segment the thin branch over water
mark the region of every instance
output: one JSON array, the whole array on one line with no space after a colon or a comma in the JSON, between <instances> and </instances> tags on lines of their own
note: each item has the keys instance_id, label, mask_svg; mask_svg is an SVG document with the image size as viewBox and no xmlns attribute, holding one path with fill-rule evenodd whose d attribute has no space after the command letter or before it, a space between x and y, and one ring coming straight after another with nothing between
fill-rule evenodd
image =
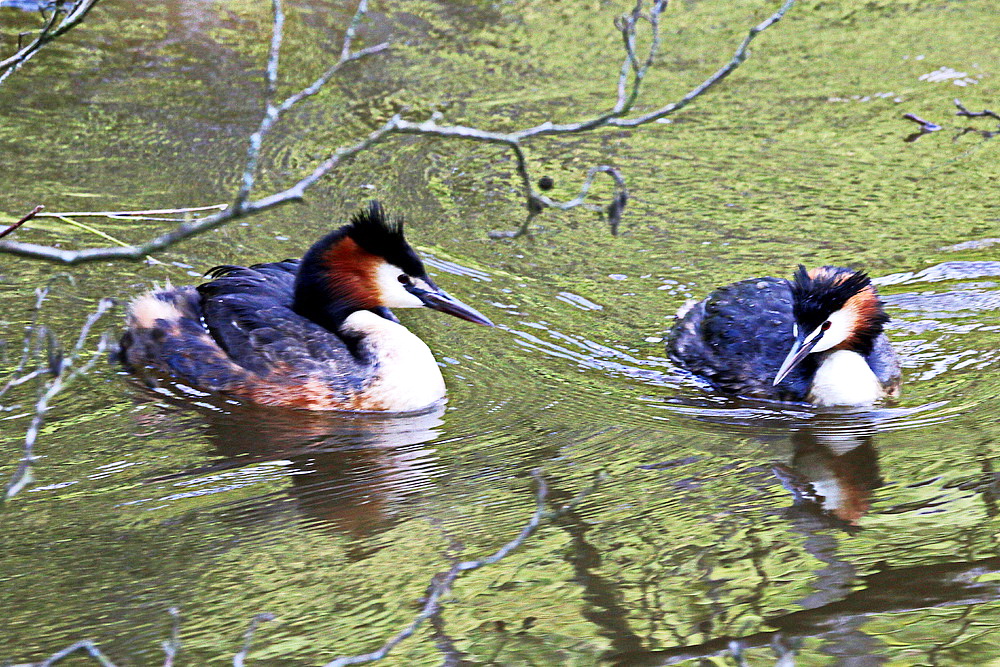
<instances>
[{"instance_id":1,"label":"thin branch over water","mask_svg":"<svg viewBox=\"0 0 1000 667\"><path fill-rule=\"evenodd\" d=\"M32 58L46 45L80 24L100 0L77 0L73 2L54 2L49 16L45 17L44 9L39 12L43 15L44 24L33 40L23 47L19 47L16 53L0 62L0 84Z\"/></svg>"},{"instance_id":2,"label":"thin branch over water","mask_svg":"<svg viewBox=\"0 0 1000 667\"><path fill-rule=\"evenodd\" d=\"M11 225L0 232L0 239L10 234L32 218L37 216L45 207L42 205L38 205L33 210Z\"/></svg>"},{"instance_id":3,"label":"thin branch over water","mask_svg":"<svg viewBox=\"0 0 1000 667\"><path fill-rule=\"evenodd\" d=\"M273 0L274 22L265 79L265 107L258 129L251 135L239 188L232 203L223 210L198 219L185 221L170 231L143 242L125 247L96 247L74 250L21 242L0 241L0 251L23 256L69 264L112 259L137 260L226 223L304 198L306 191L343 162L399 134L499 145L513 153L527 216L518 230L493 236L520 236L528 231L531 221L545 208L567 209L583 204L596 175L606 173L615 181L615 192L610 204L605 207L612 232L616 232L628 195L623 176L611 166L601 165L590 169L578 196L562 203L536 190L524 144L535 138L579 134L603 128L633 128L658 121L682 109L730 75L748 58L751 41L783 18L795 0L786 0L773 14L750 29L727 63L679 99L643 114L631 115L660 47L660 20L668 2L655 0L646 12L644 0L637 0L633 10L616 20L625 52L617 80L616 102L610 110L576 122L557 124L550 121L512 132L499 132L471 126L442 124L443 117L439 112L420 122L410 121L397 114L357 142L340 147L289 188L252 200L261 151L266 137L284 113L319 90L348 63L385 50L389 45L384 43L352 51L357 30L367 11L367 0L361 0L344 36L340 58L311 84L277 104L273 99L277 87L284 20L281 0ZM652 36L647 50L641 57L636 51L638 25L649 24Z\"/></svg>"},{"instance_id":4,"label":"thin branch over water","mask_svg":"<svg viewBox=\"0 0 1000 667\"><path fill-rule=\"evenodd\" d=\"M75 344L68 354L64 356L60 350L50 348L47 368L40 367L26 376L13 379L5 386L4 391L15 384L23 383L24 378L35 377L48 373L53 376L42 387L41 394L34 407L34 414L26 432L22 458L16 470L8 483L2 500L10 500L33 480L32 470L35 462L34 448L47 413L55 396L74 380L90 371L98 361L103 357L102 353L110 348L110 338L106 335L102 336L97 347L88 360L81 365L76 366L84 352L87 339L94 326L115 304L111 299L101 299L97 308L86 320L80 331ZM26 344L26 353L30 353L30 345L31 333ZM40 306L46 292L41 292L37 303Z\"/></svg>"}]
</instances>

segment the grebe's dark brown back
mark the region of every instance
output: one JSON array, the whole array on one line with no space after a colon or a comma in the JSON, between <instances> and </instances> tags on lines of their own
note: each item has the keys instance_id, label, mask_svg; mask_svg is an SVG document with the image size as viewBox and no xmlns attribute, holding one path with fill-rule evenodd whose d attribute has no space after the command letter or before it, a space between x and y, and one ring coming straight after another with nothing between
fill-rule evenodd
<instances>
[{"instance_id":1,"label":"grebe's dark brown back","mask_svg":"<svg viewBox=\"0 0 1000 667\"><path fill-rule=\"evenodd\" d=\"M445 293L430 280L419 257L405 240L401 221L388 218L380 204L373 202L343 226L314 244L302 259L249 266L219 266L208 273L214 279L199 286L157 289L131 302L120 357L131 369L154 368L200 389L234 395L260 404L321 410L416 411L441 401L446 391L438 366L426 344L400 324L389 309L429 307L476 323L493 326L486 317Z\"/></svg>"},{"instance_id":2,"label":"grebe's dark brown back","mask_svg":"<svg viewBox=\"0 0 1000 667\"><path fill-rule=\"evenodd\" d=\"M889 319L867 274L840 267L826 266L808 271L801 265L791 281L769 277L744 280L718 289L705 299L680 311L666 346L672 359L719 390L734 395L789 401L808 401L818 405L865 405L898 393L901 376L898 359L882 329Z\"/></svg>"}]
</instances>

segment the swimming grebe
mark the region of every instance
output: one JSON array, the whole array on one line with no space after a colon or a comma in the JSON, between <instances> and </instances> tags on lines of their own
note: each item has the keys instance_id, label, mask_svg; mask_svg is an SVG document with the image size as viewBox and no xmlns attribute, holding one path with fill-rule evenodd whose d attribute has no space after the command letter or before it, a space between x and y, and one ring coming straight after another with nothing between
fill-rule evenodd
<instances>
[{"instance_id":1,"label":"swimming grebe","mask_svg":"<svg viewBox=\"0 0 1000 667\"><path fill-rule=\"evenodd\" d=\"M427 275L420 259L404 238L402 220L390 220L375 200L343 226L316 242L301 259L253 265L216 267L207 274L214 279L201 285L155 290L132 301L128 309L127 330L121 341L121 358L132 370L151 366L199 389L242 397L258 404L320 410L408 412L423 409L440 401L446 393L441 373L428 346L396 320L389 308L429 307L481 325L493 326L485 316L443 292Z\"/></svg>"},{"instance_id":2,"label":"swimming grebe","mask_svg":"<svg viewBox=\"0 0 1000 667\"><path fill-rule=\"evenodd\" d=\"M666 345L671 358L722 391L741 396L791 401L808 401L821 406L853 406L870 404L886 396L897 396L901 376L899 361L882 328L889 319L867 274L840 267L826 266L808 271L800 265L792 281L770 277L745 280L717 289L707 298L680 311Z\"/></svg>"}]
</instances>

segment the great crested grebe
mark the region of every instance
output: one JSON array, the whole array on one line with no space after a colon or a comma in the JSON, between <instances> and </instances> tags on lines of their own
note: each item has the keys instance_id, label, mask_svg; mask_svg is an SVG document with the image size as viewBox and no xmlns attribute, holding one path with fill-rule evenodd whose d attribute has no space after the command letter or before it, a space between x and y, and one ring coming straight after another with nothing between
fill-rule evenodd
<instances>
[{"instance_id":1,"label":"great crested grebe","mask_svg":"<svg viewBox=\"0 0 1000 667\"><path fill-rule=\"evenodd\" d=\"M429 278L419 257L404 238L402 221L389 219L380 203L373 201L342 227L317 241L301 259L253 265L216 267L207 274L214 279L201 285L155 290L133 300L128 309L127 330L121 340L121 358L132 370L151 366L199 389L233 395L264 405L326 410L409 412L429 407L445 397L445 384L429 347L396 320L389 308L429 307L481 325L493 326L485 316L442 291Z\"/></svg>"},{"instance_id":2,"label":"great crested grebe","mask_svg":"<svg viewBox=\"0 0 1000 667\"><path fill-rule=\"evenodd\" d=\"M677 319L666 344L671 358L721 391L735 395L789 401L806 401L822 406L854 406L870 404L886 396L898 395L901 373L897 357L882 328L889 319L867 274L842 267L826 266L808 271L800 265L792 281L770 277L745 280L717 289L705 299L678 312Z\"/></svg>"}]
</instances>

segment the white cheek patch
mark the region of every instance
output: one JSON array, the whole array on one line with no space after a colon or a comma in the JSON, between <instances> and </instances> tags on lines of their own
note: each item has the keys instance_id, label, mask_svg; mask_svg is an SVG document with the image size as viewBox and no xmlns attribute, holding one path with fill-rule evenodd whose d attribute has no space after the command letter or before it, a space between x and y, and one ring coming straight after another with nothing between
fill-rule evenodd
<instances>
[{"instance_id":1,"label":"white cheek patch","mask_svg":"<svg viewBox=\"0 0 1000 667\"><path fill-rule=\"evenodd\" d=\"M842 309L832 314L827 320L830 324L829 328L825 331L817 344L813 349L813 352L821 352L832 348L843 342L850 336L852 329L853 321L850 315ZM820 333L820 327L809 335L809 339Z\"/></svg>"},{"instance_id":2,"label":"white cheek patch","mask_svg":"<svg viewBox=\"0 0 1000 667\"><path fill-rule=\"evenodd\" d=\"M415 308L424 306L423 302L405 289L404 285L399 282L399 275L405 275L405 271L394 265L384 261L377 268L375 281L381 297L380 301L382 306L393 308Z\"/></svg>"}]
</instances>

